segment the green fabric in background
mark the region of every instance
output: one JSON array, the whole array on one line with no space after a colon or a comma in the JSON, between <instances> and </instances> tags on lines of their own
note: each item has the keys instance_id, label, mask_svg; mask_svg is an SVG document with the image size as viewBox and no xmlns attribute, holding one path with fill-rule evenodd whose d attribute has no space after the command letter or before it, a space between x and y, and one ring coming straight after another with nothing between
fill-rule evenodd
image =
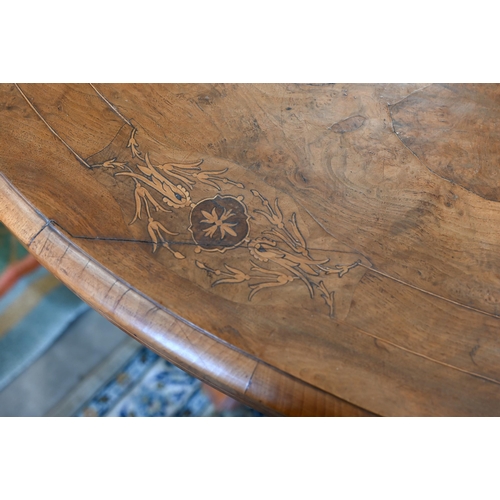
<instances>
[{"instance_id":1,"label":"green fabric in background","mask_svg":"<svg viewBox=\"0 0 500 500\"><path fill-rule=\"evenodd\" d=\"M27 251L7 229L1 222L0 224L0 273L11 263L22 258L27 255Z\"/></svg>"},{"instance_id":2,"label":"green fabric in background","mask_svg":"<svg viewBox=\"0 0 500 500\"><path fill-rule=\"evenodd\" d=\"M71 323L87 310L88 306L84 303L45 269L40 267L22 276L0 299L0 391L8 385L50 347L65 331ZM0 225L0 274L10 264L26 256L28 252L7 229L4 225Z\"/></svg>"}]
</instances>

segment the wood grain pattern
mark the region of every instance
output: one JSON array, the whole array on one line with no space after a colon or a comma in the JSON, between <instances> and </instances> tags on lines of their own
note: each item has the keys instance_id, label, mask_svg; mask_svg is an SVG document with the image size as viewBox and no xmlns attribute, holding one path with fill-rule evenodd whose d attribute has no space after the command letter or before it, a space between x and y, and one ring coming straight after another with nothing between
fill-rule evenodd
<instances>
[{"instance_id":1,"label":"wood grain pattern","mask_svg":"<svg viewBox=\"0 0 500 500\"><path fill-rule=\"evenodd\" d=\"M20 85L0 87L0 217L44 264L96 309L160 354L224 392L269 413L296 415L500 415L499 313L500 293L499 221L496 128L500 92L497 86L437 85Z\"/></svg>"}]
</instances>

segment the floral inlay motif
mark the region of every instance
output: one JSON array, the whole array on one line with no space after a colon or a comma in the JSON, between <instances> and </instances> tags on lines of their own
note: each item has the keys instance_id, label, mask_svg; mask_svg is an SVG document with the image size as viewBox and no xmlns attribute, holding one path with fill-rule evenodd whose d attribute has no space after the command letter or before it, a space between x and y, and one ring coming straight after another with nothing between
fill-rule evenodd
<instances>
[{"instance_id":1,"label":"floral inlay motif","mask_svg":"<svg viewBox=\"0 0 500 500\"><path fill-rule=\"evenodd\" d=\"M214 206L211 213L204 211L201 212L206 218L200 222L212 225L208 228L203 230L207 236L213 238L218 229L219 229L222 240L227 233L233 236L237 236L233 229L230 229L238 224L234 223L233 224L225 222L228 219L234 216L231 210L227 211L225 208L219 218L219 216L215 207Z\"/></svg>"}]
</instances>

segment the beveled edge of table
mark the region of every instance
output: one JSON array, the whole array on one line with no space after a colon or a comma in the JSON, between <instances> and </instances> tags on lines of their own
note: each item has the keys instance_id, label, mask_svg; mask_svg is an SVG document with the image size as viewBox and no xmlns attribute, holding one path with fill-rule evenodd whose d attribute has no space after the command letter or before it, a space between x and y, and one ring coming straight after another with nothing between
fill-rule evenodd
<instances>
[{"instance_id":1,"label":"beveled edge of table","mask_svg":"<svg viewBox=\"0 0 500 500\"><path fill-rule=\"evenodd\" d=\"M285 373L237 349L175 315L116 276L93 259L47 218L33 207L13 185L0 172L0 219L15 236L22 242L38 261L84 301L117 326L156 353L197 378L245 404L268 415L311 416L374 416L374 414Z\"/></svg>"}]
</instances>

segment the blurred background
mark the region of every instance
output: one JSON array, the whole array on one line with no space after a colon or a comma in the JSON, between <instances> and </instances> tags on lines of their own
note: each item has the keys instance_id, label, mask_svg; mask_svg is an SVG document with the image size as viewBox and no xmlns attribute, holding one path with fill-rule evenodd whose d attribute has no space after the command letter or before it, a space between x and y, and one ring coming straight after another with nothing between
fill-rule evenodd
<instances>
[{"instance_id":1,"label":"blurred background","mask_svg":"<svg viewBox=\"0 0 500 500\"><path fill-rule=\"evenodd\" d=\"M147 349L91 309L37 262L8 231L4 225L0 224L0 416L213 416L263 416L257 412L208 387Z\"/></svg>"}]
</instances>

